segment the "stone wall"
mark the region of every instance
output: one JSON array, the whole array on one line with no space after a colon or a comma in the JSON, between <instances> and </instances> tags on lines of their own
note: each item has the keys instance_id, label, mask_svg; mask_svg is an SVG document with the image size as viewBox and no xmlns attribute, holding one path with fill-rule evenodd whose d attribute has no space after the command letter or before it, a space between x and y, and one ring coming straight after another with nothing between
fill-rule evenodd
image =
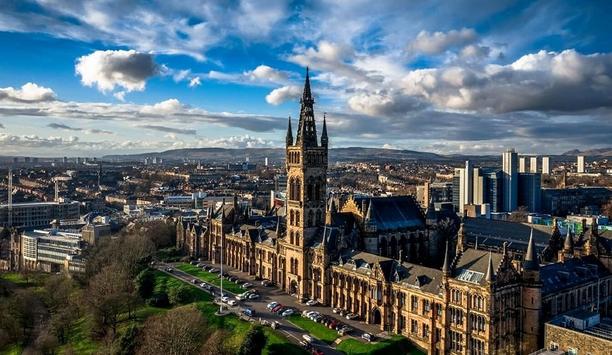
<instances>
[{"instance_id":1,"label":"stone wall","mask_svg":"<svg viewBox=\"0 0 612 355\"><path fill-rule=\"evenodd\" d=\"M545 338L544 345L546 348L550 348L551 343L556 343L559 350L567 351L571 348L576 349L578 354L609 354L612 350L612 341L608 340L578 331L561 327L546 322L545 327Z\"/></svg>"}]
</instances>

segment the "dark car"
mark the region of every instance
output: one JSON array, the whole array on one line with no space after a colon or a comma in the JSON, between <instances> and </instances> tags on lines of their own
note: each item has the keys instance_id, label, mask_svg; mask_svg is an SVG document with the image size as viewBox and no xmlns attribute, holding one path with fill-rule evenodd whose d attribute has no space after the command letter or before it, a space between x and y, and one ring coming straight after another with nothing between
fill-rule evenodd
<instances>
[{"instance_id":1,"label":"dark car","mask_svg":"<svg viewBox=\"0 0 612 355\"><path fill-rule=\"evenodd\" d=\"M250 317L256 316L255 315L255 310L254 310L251 308L244 308L242 311L242 313Z\"/></svg>"}]
</instances>

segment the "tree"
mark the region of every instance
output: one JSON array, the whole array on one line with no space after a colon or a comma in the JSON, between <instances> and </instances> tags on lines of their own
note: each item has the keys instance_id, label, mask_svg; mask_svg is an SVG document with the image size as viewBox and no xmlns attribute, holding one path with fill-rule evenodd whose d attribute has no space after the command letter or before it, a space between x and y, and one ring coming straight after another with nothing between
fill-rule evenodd
<instances>
[{"instance_id":1,"label":"tree","mask_svg":"<svg viewBox=\"0 0 612 355\"><path fill-rule=\"evenodd\" d=\"M188 306L170 310L165 314L149 318L145 323L139 349L137 351L138 354L156 355L183 355L197 353L201 346L202 336L204 335L206 323L200 312L195 306Z\"/></svg>"},{"instance_id":2,"label":"tree","mask_svg":"<svg viewBox=\"0 0 612 355\"><path fill-rule=\"evenodd\" d=\"M107 266L90 280L89 286L86 293L87 295L86 302L92 313L96 325L93 329L99 330L98 335L105 335L109 329L112 336L115 336L120 314L129 311L132 304L132 283L124 269L116 266Z\"/></svg>"},{"instance_id":3,"label":"tree","mask_svg":"<svg viewBox=\"0 0 612 355\"><path fill-rule=\"evenodd\" d=\"M227 331L221 330L216 330L208 337L206 341L202 347L201 355L230 355L234 353L234 352L227 348L225 344L225 341L229 335Z\"/></svg>"},{"instance_id":4,"label":"tree","mask_svg":"<svg viewBox=\"0 0 612 355\"><path fill-rule=\"evenodd\" d=\"M140 272L136 277L135 282L136 290L140 296L144 299L150 298L154 290L155 284L155 277L151 270L147 268Z\"/></svg>"},{"instance_id":5,"label":"tree","mask_svg":"<svg viewBox=\"0 0 612 355\"><path fill-rule=\"evenodd\" d=\"M181 284L180 286L171 288L168 293L168 297L169 301L172 305L177 305L189 303L192 299L192 295L190 290L188 286Z\"/></svg>"},{"instance_id":6,"label":"tree","mask_svg":"<svg viewBox=\"0 0 612 355\"><path fill-rule=\"evenodd\" d=\"M137 337L139 334L140 329L135 324L131 324L121 335L118 341L119 349L117 353L120 355L130 355L135 354L136 349L137 345Z\"/></svg>"},{"instance_id":7,"label":"tree","mask_svg":"<svg viewBox=\"0 0 612 355\"><path fill-rule=\"evenodd\" d=\"M246 336L244 341L241 346L238 353L240 355L260 355L266 343L266 337L261 327L257 326L250 329Z\"/></svg>"}]
</instances>

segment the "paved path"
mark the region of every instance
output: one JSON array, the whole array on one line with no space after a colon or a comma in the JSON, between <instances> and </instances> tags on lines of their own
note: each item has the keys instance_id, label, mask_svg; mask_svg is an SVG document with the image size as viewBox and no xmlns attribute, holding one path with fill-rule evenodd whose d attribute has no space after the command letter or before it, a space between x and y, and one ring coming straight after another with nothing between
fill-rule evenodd
<instances>
[{"instance_id":1,"label":"paved path","mask_svg":"<svg viewBox=\"0 0 612 355\"><path fill-rule=\"evenodd\" d=\"M292 324L282 317L267 310L266 305L274 300L278 301L269 297L268 292L273 288L264 288L258 283L256 287L262 297L256 300L240 301L237 307L223 306L228 310L240 316L240 308L249 307L256 311L255 320L265 320L269 322L277 321L282 325L276 329L285 334L290 341L299 345L303 335L308 333L300 328ZM198 285L203 282L213 287L212 294L217 298L220 294L220 289L215 285L208 283L178 269L174 265L158 262L155 267L161 271L184 282L193 284L191 280L196 279ZM340 355L342 353L334 349L327 344L315 338L313 346L321 350L327 355ZM224 290L223 292L233 298L234 293ZM174 270L170 273L165 270L169 265ZM228 270L227 272L233 275L240 277L237 273ZM226 266L224 266L224 272L226 272ZM256 283L252 282L255 286Z\"/></svg>"}]
</instances>

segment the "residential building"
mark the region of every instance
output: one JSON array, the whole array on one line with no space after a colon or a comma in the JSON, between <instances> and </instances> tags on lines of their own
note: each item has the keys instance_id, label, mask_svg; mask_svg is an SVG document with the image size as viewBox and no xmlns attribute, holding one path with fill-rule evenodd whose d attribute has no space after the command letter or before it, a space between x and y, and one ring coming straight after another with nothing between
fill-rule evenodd
<instances>
[{"instance_id":1,"label":"residential building","mask_svg":"<svg viewBox=\"0 0 612 355\"><path fill-rule=\"evenodd\" d=\"M577 157L577 173L584 173L586 172L585 167L585 156L579 155Z\"/></svg>"},{"instance_id":2,"label":"residential building","mask_svg":"<svg viewBox=\"0 0 612 355\"><path fill-rule=\"evenodd\" d=\"M543 157L542 158L542 174L544 174L548 175L551 173L550 158L551 157L545 156Z\"/></svg>"},{"instance_id":3,"label":"residential building","mask_svg":"<svg viewBox=\"0 0 612 355\"><path fill-rule=\"evenodd\" d=\"M75 219L79 218L80 203L76 201L55 201L51 202L39 202L13 203L10 209L8 204L0 204L0 226L9 226L9 217L12 217L12 227L28 228L47 227L54 220Z\"/></svg>"}]
</instances>

